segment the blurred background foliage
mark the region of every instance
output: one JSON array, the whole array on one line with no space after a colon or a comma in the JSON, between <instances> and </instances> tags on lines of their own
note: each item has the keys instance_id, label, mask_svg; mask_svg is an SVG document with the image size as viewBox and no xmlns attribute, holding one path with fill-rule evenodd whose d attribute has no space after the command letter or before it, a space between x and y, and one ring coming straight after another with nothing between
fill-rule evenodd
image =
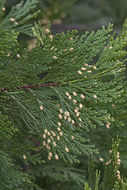
<instances>
[{"instance_id":1,"label":"blurred background foliage","mask_svg":"<svg viewBox=\"0 0 127 190\"><path fill-rule=\"evenodd\" d=\"M79 30L90 30L99 28L103 25L107 25L109 22L114 23L115 27L119 28L122 24L127 16L127 1L125 0L68 0L40 0L40 4L39 7L42 11L40 15L40 18L42 18L42 23L45 24L47 23L47 20L50 20L53 26L53 30L55 30L55 32L60 32L69 29L73 29L77 28ZM6 6L8 10L15 4L21 0L7 0Z\"/></svg>"},{"instance_id":2,"label":"blurred background foliage","mask_svg":"<svg viewBox=\"0 0 127 190\"><path fill-rule=\"evenodd\" d=\"M47 1L41 0L41 4L42 9L46 8L50 5L49 11L46 13L51 14L50 17L49 17L53 24L57 25L55 29L56 29L57 32L64 30L77 28L79 30L89 30L101 28L99 26L106 25L110 22L114 24L117 29L121 26L127 16L127 1L125 0L69 0L71 1L63 0L49 0Z\"/></svg>"},{"instance_id":3,"label":"blurred background foliage","mask_svg":"<svg viewBox=\"0 0 127 190\"><path fill-rule=\"evenodd\" d=\"M110 22L112 22L116 24L117 25L121 24L127 16L127 1L125 0L79 0L74 4L73 5L72 12L70 16L67 21L69 23L73 23L93 25L99 25L106 24Z\"/></svg>"}]
</instances>

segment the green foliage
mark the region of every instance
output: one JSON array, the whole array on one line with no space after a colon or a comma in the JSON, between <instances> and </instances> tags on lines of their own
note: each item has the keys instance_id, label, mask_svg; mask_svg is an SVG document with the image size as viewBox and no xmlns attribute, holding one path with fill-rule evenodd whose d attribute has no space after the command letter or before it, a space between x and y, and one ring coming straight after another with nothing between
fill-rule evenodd
<instances>
[{"instance_id":1,"label":"green foliage","mask_svg":"<svg viewBox=\"0 0 127 190\"><path fill-rule=\"evenodd\" d=\"M84 172L84 171L79 169L73 168L60 167L54 166L56 167L50 166L45 166L47 167L43 167L43 171L42 172L43 176L47 176L45 177L49 176L51 178L55 178L53 179L57 181L68 182L73 181L79 184L80 186L81 182L83 184L85 179Z\"/></svg>"},{"instance_id":2,"label":"green foliage","mask_svg":"<svg viewBox=\"0 0 127 190\"><path fill-rule=\"evenodd\" d=\"M26 2L22 1L17 4L18 5L13 6L11 10L8 14L4 16L4 13L6 10L4 6L5 1L1 0L0 3L0 9L2 10L1 13L0 17L2 17L2 19L0 25L0 30L1 32L5 32L7 30L12 30L12 29L16 31L30 35L32 35L31 29L32 25L27 23L29 21L37 16L40 11L38 10L37 9L38 0L27 0Z\"/></svg>"},{"instance_id":3,"label":"green foliage","mask_svg":"<svg viewBox=\"0 0 127 190\"><path fill-rule=\"evenodd\" d=\"M118 139L117 141L113 142L112 148L110 152L111 156L110 160L107 162L106 163L104 176L103 181L103 188L104 190L113 189L113 187L115 183L117 180L117 176L116 176L119 164L121 164L118 162L120 162L118 149L119 143Z\"/></svg>"},{"instance_id":4,"label":"green foliage","mask_svg":"<svg viewBox=\"0 0 127 190\"><path fill-rule=\"evenodd\" d=\"M80 37L76 30L58 34L53 36L49 29L42 29L41 25L37 24L32 28L33 34L36 39L36 45L33 49L29 50L20 44L18 38L21 32L31 35L28 29L32 26L25 23L39 13L36 9L37 0L28 0L17 5L6 15L2 17L0 37L0 137L0 187L7 190L12 189L16 190L25 189L37 190L42 189L54 189L54 181L58 181L56 190L62 186L63 190L70 186L60 185L65 182L72 185L75 180L81 189L86 181L86 173L85 169L76 168L80 162L81 157L85 155L91 155L98 152L94 145L101 151L107 141L109 148L112 137L113 129L116 130L114 136L119 132L119 126L125 127L126 119L120 119L126 117L126 84L124 74L125 67L124 63L126 59L127 52L124 50L127 44L126 31L126 24L120 36L116 36L113 32L113 27L110 23L107 28L104 27L96 32L87 32ZM107 163L103 175L97 169L95 173L92 159L89 165L89 181L85 186L85 190L105 190L126 188L126 182L119 181L117 173L118 167L118 147L119 141L113 142L111 158ZM106 141L101 140L104 136ZM37 183L39 178L41 182ZM102 143L100 148L99 143Z\"/></svg>"},{"instance_id":5,"label":"green foliage","mask_svg":"<svg viewBox=\"0 0 127 190\"><path fill-rule=\"evenodd\" d=\"M104 168L104 173L96 171L95 175L94 172L95 168L94 167L90 157L89 174L89 178L88 180L89 186L86 182L84 189L87 190L121 190L126 189L127 185L126 183L126 179L121 179L119 168L120 162L120 156L118 150L119 144L119 140L118 138L115 142L113 139L112 145L112 149L108 152L110 152L110 157L109 161L105 163ZM91 169L92 167L92 171Z\"/></svg>"},{"instance_id":6,"label":"green foliage","mask_svg":"<svg viewBox=\"0 0 127 190\"><path fill-rule=\"evenodd\" d=\"M85 184L84 190L91 190L91 188L87 185L89 184Z\"/></svg>"},{"instance_id":7,"label":"green foliage","mask_svg":"<svg viewBox=\"0 0 127 190\"><path fill-rule=\"evenodd\" d=\"M95 178L93 179L93 183L89 183L92 185L89 185L93 187L92 188L90 187L89 186L86 182L84 189L85 190L94 190L92 189L96 190L100 190L98 189L99 185L100 177L100 171L99 173L96 169ZM91 175L91 171L89 174Z\"/></svg>"}]
</instances>

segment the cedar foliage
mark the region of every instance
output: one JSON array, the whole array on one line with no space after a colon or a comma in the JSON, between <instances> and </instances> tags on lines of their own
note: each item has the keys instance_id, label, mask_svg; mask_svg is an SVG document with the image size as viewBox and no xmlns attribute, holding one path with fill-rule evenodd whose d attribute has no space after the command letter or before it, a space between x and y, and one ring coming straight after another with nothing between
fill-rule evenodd
<instances>
[{"instance_id":1,"label":"cedar foliage","mask_svg":"<svg viewBox=\"0 0 127 190\"><path fill-rule=\"evenodd\" d=\"M125 190L127 187L126 179L123 180L120 175L119 167L120 165L120 155L118 150L120 141L118 138L114 141L113 139L112 144L112 148L113 149L109 150L110 155L109 159L110 158L104 165L104 173L101 173L103 172L96 170L94 173L94 169L95 170L93 161L92 161L90 157L89 166L89 176L88 183L85 184L84 190L110 190L108 189L117 190Z\"/></svg>"},{"instance_id":2,"label":"cedar foliage","mask_svg":"<svg viewBox=\"0 0 127 190\"><path fill-rule=\"evenodd\" d=\"M58 34L53 36L49 29L43 29L39 23L35 23L33 27L26 23L40 12L36 8L37 2L36 0L21 2L14 7L9 13L4 15L5 11L3 1L0 1L1 18L0 31L0 135L0 185L2 190L38 189L59 188L62 186L58 183L54 188L54 181L69 182L73 181L78 183L81 188L85 181L85 173L84 169L79 169L75 164L79 163L82 156L97 153L97 148L93 146L98 144L97 136L91 133L100 129L105 134L109 128L120 125L125 127L125 120L120 119L126 115L126 93L124 72L125 68L124 62L127 53L125 49L127 41L126 36L126 23L121 35L116 37L113 31L113 25L109 24L107 28L104 27L96 32L92 31L91 33L87 32L81 37L76 30ZM31 51L23 47L19 42L18 38L21 32L36 37L37 40L36 45ZM42 180L42 184L38 186L38 179ZM96 177L98 182L99 175L97 172ZM84 188L90 189L88 186Z\"/></svg>"}]
</instances>

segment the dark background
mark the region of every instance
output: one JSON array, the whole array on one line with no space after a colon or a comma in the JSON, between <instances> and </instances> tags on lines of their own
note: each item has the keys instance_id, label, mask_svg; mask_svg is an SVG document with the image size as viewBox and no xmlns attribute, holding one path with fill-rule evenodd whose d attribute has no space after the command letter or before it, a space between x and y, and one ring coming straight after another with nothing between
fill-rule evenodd
<instances>
[{"instance_id":1,"label":"dark background","mask_svg":"<svg viewBox=\"0 0 127 190\"><path fill-rule=\"evenodd\" d=\"M65 31L69 29L77 29L80 31L96 29L100 28L103 25L107 25L109 22L114 23L115 27L118 31L127 16L127 0L68 0L40 0L40 3L39 8L41 8L44 13L49 9L51 12L50 16L47 14L52 22L53 25L52 30L55 32L60 32ZM15 4L21 1L19 0L7 0L6 6L8 10ZM60 13L65 13L65 15ZM74 1L74 3L70 2Z\"/></svg>"}]
</instances>

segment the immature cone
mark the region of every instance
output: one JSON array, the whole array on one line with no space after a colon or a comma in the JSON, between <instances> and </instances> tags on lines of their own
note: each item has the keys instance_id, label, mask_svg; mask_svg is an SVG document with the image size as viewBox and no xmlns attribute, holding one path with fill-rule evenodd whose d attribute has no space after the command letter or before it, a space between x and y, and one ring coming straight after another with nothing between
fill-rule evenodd
<instances>
[{"instance_id":1,"label":"immature cone","mask_svg":"<svg viewBox=\"0 0 127 190\"><path fill-rule=\"evenodd\" d=\"M3 6L2 11L5 11L7 9L4 7Z\"/></svg>"},{"instance_id":2,"label":"immature cone","mask_svg":"<svg viewBox=\"0 0 127 190\"><path fill-rule=\"evenodd\" d=\"M49 156L48 155L48 160L51 160L53 158Z\"/></svg>"},{"instance_id":3,"label":"immature cone","mask_svg":"<svg viewBox=\"0 0 127 190\"><path fill-rule=\"evenodd\" d=\"M69 94L68 98L70 101L72 99L70 95Z\"/></svg>"},{"instance_id":4,"label":"immature cone","mask_svg":"<svg viewBox=\"0 0 127 190\"><path fill-rule=\"evenodd\" d=\"M61 131L60 127L57 127L57 130L60 131Z\"/></svg>"},{"instance_id":5,"label":"immature cone","mask_svg":"<svg viewBox=\"0 0 127 190\"><path fill-rule=\"evenodd\" d=\"M66 94L66 96L69 96L70 95L67 91Z\"/></svg>"},{"instance_id":6,"label":"immature cone","mask_svg":"<svg viewBox=\"0 0 127 190\"><path fill-rule=\"evenodd\" d=\"M60 136L57 136L57 140L60 140Z\"/></svg>"},{"instance_id":7,"label":"immature cone","mask_svg":"<svg viewBox=\"0 0 127 190\"><path fill-rule=\"evenodd\" d=\"M105 165L109 165L111 162L111 160L109 160L109 161L105 163Z\"/></svg>"},{"instance_id":8,"label":"immature cone","mask_svg":"<svg viewBox=\"0 0 127 190\"><path fill-rule=\"evenodd\" d=\"M51 31L48 29L46 29L46 33L49 33Z\"/></svg>"},{"instance_id":9,"label":"immature cone","mask_svg":"<svg viewBox=\"0 0 127 190\"><path fill-rule=\"evenodd\" d=\"M73 102L75 105L77 102L77 100L74 99Z\"/></svg>"},{"instance_id":10,"label":"immature cone","mask_svg":"<svg viewBox=\"0 0 127 190\"><path fill-rule=\"evenodd\" d=\"M78 111L77 107L74 111L75 111L76 114Z\"/></svg>"},{"instance_id":11,"label":"immature cone","mask_svg":"<svg viewBox=\"0 0 127 190\"><path fill-rule=\"evenodd\" d=\"M74 126L75 122L75 121L73 120L71 121Z\"/></svg>"},{"instance_id":12,"label":"immature cone","mask_svg":"<svg viewBox=\"0 0 127 190\"><path fill-rule=\"evenodd\" d=\"M43 138L46 139L46 134L43 134Z\"/></svg>"},{"instance_id":13,"label":"immature cone","mask_svg":"<svg viewBox=\"0 0 127 190\"><path fill-rule=\"evenodd\" d=\"M58 133L61 135L59 136L63 136L63 133L62 132Z\"/></svg>"},{"instance_id":14,"label":"immature cone","mask_svg":"<svg viewBox=\"0 0 127 190\"><path fill-rule=\"evenodd\" d=\"M81 98L84 99L86 97L82 94L81 93Z\"/></svg>"},{"instance_id":15,"label":"immature cone","mask_svg":"<svg viewBox=\"0 0 127 190\"><path fill-rule=\"evenodd\" d=\"M52 152L49 152L48 154L51 158L52 156Z\"/></svg>"},{"instance_id":16,"label":"immature cone","mask_svg":"<svg viewBox=\"0 0 127 190\"><path fill-rule=\"evenodd\" d=\"M69 116L68 119L69 123L71 120L71 118Z\"/></svg>"},{"instance_id":17,"label":"immature cone","mask_svg":"<svg viewBox=\"0 0 127 190\"><path fill-rule=\"evenodd\" d=\"M40 106L40 110L43 110L43 106Z\"/></svg>"},{"instance_id":18,"label":"immature cone","mask_svg":"<svg viewBox=\"0 0 127 190\"><path fill-rule=\"evenodd\" d=\"M45 128L44 133L46 133L47 135L48 131L47 128L46 130Z\"/></svg>"},{"instance_id":19,"label":"immature cone","mask_svg":"<svg viewBox=\"0 0 127 190\"><path fill-rule=\"evenodd\" d=\"M69 152L69 150L66 146L65 151L68 152Z\"/></svg>"},{"instance_id":20,"label":"immature cone","mask_svg":"<svg viewBox=\"0 0 127 190\"><path fill-rule=\"evenodd\" d=\"M51 35L53 34L49 35L50 40L52 41L53 39L53 35Z\"/></svg>"},{"instance_id":21,"label":"immature cone","mask_svg":"<svg viewBox=\"0 0 127 190\"><path fill-rule=\"evenodd\" d=\"M44 140L43 142L43 146L46 146L46 142Z\"/></svg>"},{"instance_id":22,"label":"immature cone","mask_svg":"<svg viewBox=\"0 0 127 190\"><path fill-rule=\"evenodd\" d=\"M73 48L68 49L71 51L73 51Z\"/></svg>"},{"instance_id":23,"label":"immature cone","mask_svg":"<svg viewBox=\"0 0 127 190\"><path fill-rule=\"evenodd\" d=\"M47 133L49 137L51 135L49 131Z\"/></svg>"},{"instance_id":24,"label":"immature cone","mask_svg":"<svg viewBox=\"0 0 127 190\"><path fill-rule=\"evenodd\" d=\"M8 52L7 57L10 57L10 53L9 54Z\"/></svg>"},{"instance_id":25,"label":"immature cone","mask_svg":"<svg viewBox=\"0 0 127 190\"><path fill-rule=\"evenodd\" d=\"M57 59L57 56L53 56L54 59Z\"/></svg>"},{"instance_id":26,"label":"immature cone","mask_svg":"<svg viewBox=\"0 0 127 190\"><path fill-rule=\"evenodd\" d=\"M59 121L58 124L59 128L61 125L61 123Z\"/></svg>"},{"instance_id":27,"label":"immature cone","mask_svg":"<svg viewBox=\"0 0 127 190\"><path fill-rule=\"evenodd\" d=\"M58 160L59 158L57 154L55 154L55 159Z\"/></svg>"},{"instance_id":28,"label":"immature cone","mask_svg":"<svg viewBox=\"0 0 127 190\"><path fill-rule=\"evenodd\" d=\"M81 70L84 71L87 69L84 67L82 67Z\"/></svg>"},{"instance_id":29,"label":"immature cone","mask_svg":"<svg viewBox=\"0 0 127 190\"><path fill-rule=\"evenodd\" d=\"M81 110L83 107L83 106L80 102L79 107Z\"/></svg>"},{"instance_id":30,"label":"immature cone","mask_svg":"<svg viewBox=\"0 0 127 190\"><path fill-rule=\"evenodd\" d=\"M56 142L54 140L53 145L55 148L56 146Z\"/></svg>"},{"instance_id":31,"label":"immature cone","mask_svg":"<svg viewBox=\"0 0 127 190\"><path fill-rule=\"evenodd\" d=\"M26 160L28 158L24 155L23 154L23 159Z\"/></svg>"},{"instance_id":32,"label":"immature cone","mask_svg":"<svg viewBox=\"0 0 127 190\"><path fill-rule=\"evenodd\" d=\"M60 114L58 115L59 119L62 119L62 115Z\"/></svg>"},{"instance_id":33,"label":"immature cone","mask_svg":"<svg viewBox=\"0 0 127 190\"><path fill-rule=\"evenodd\" d=\"M16 58L20 58L21 57L20 54L15 55L18 57Z\"/></svg>"},{"instance_id":34,"label":"immature cone","mask_svg":"<svg viewBox=\"0 0 127 190\"><path fill-rule=\"evenodd\" d=\"M14 18L10 18L11 23L12 22L15 22L15 19Z\"/></svg>"},{"instance_id":35,"label":"immature cone","mask_svg":"<svg viewBox=\"0 0 127 190\"><path fill-rule=\"evenodd\" d=\"M97 95L93 95L94 98L97 99Z\"/></svg>"},{"instance_id":36,"label":"immature cone","mask_svg":"<svg viewBox=\"0 0 127 190\"><path fill-rule=\"evenodd\" d=\"M74 94L72 95L77 96L77 93L75 92L72 93Z\"/></svg>"},{"instance_id":37,"label":"immature cone","mask_svg":"<svg viewBox=\"0 0 127 190\"><path fill-rule=\"evenodd\" d=\"M60 107L59 111L62 115L63 111Z\"/></svg>"},{"instance_id":38,"label":"immature cone","mask_svg":"<svg viewBox=\"0 0 127 190\"><path fill-rule=\"evenodd\" d=\"M77 73L80 75L82 75L82 73L79 69Z\"/></svg>"},{"instance_id":39,"label":"immature cone","mask_svg":"<svg viewBox=\"0 0 127 190\"><path fill-rule=\"evenodd\" d=\"M120 165L121 160L119 158L117 161L118 166L119 165Z\"/></svg>"},{"instance_id":40,"label":"immature cone","mask_svg":"<svg viewBox=\"0 0 127 190\"><path fill-rule=\"evenodd\" d=\"M47 141L48 145L51 141L49 138Z\"/></svg>"},{"instance_id":41,"label":"immature cone","mask_svg":"<svg viewBox=\"0 0 127 190\"><path fill-rule=\"evenodd\" d=\"M105 161L104 160L104 159L100 157L99 160L101 162Z\"/></svg>"}]
</instances>

